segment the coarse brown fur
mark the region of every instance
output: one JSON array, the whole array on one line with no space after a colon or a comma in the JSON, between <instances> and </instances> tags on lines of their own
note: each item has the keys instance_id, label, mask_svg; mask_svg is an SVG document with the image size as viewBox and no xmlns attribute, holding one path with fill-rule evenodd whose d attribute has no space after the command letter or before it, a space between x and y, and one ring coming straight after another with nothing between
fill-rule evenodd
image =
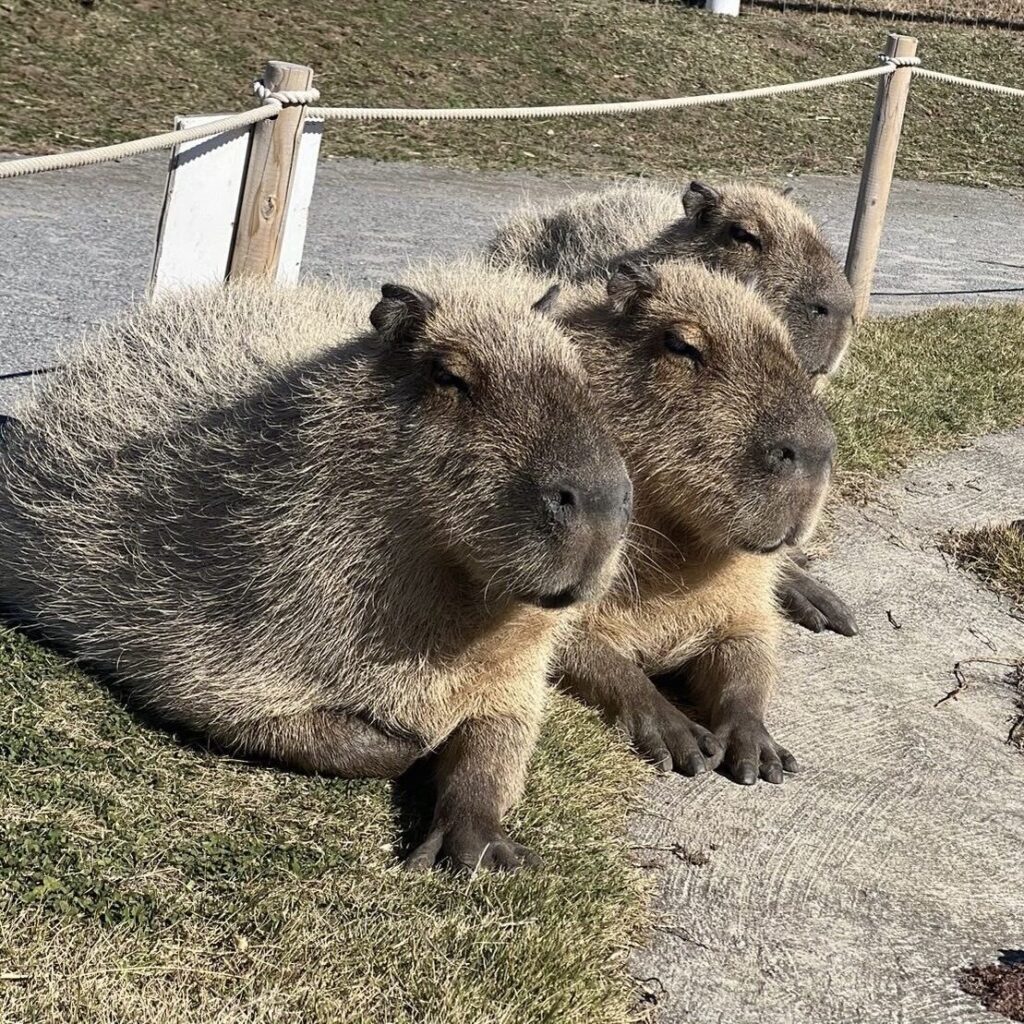
<instances>
[{"instance_id":1,"label":"coarse brown fur","mask_svg":"<svg viewBox=\"0 0 1024 1024\"><path fill-rule=\"evenodd\" d=\"M585 192L549 208L526 207L498 230L489 247L489 260L497 266L526 267L573 283L608 277L617 260L652 263L671 258L693 259L728 273L757 290L786 323L801 362L820 382L839 365L851 338L853 300L850 286L812 219L782 193L755 185L729 184L714 188L695 181L681 194L649 182L632 180L595 192ZM804 570L799 551L784 565L777 595L790 618L807 628L853 635L858 629L852 612L839 597Z\"/></svg>"},{"instance_id":2,"label":"coarse brown fur","mask_svg":"<svg viewBox=\"0 0 1024 1024\"><path fill-rule=\"evenodd\" d=\"M653 262L671 258L693 259L734 276L758 292L788 326L796 352L806 369L815 375L833 372L846 351L852 329L853 294L814 221L790 199L773 189L740 183L712 187L695 181L682 194L644 181L626 181L597 192L580 194L549 209L526 208L501 227L487 249L495 266L522 266L572 283L607 276L617 259Z\"/></svg>"},{"instance_id":3,"label":"coarse brown fur","mask_svg":"<svg viewBox=\"0 0 1024 1024\"><path fill-rule=\"evenodd\" d=\"M630 499L625 468L591 398L576 351L551 320L529 306L541 293L527 275L487 274L474 265L411 274L414 287L385 286L380 301L312 286L270 291L235 287L144 307L100 332L21 409L0 450L0 598L25 624L116 679L132 701L165 722L192 730L222 749L304 770L351 776L396 776L424 752L439 751L435 826L410 863L423 868L445 853L464 866L513 867L533 857L501 831L501 817L519 794L540 718L544 680L552 650L573 612L560 609L598 595L613 575Z\"/></svg>"},{"instance_id":4,"label":"coarse brown fur","mask_svg":"<svg viewBox=\"0 0 1024 1024\"><path fill-rule=\"evenodd\" d=\"M651 269L624 264L607 281L564 288L555 315L573 336L630 470L636 500L625 569L600 604L587 611L560 658L565 686L620 724L642 752L661 765L694 774L723 756L734 778L751 783L759 774L775 782L796 763L768 736L762 717L777 674L775 651L779 620L773 593L785 544L802 541L813 528L825 495L835 442L831 427L791 346L786 329L760 298L730 277L693 263L667 259ZM711 732L690 721L656 691L647 676L664 674L696 707Z\"/></svg>"}]
</instances>

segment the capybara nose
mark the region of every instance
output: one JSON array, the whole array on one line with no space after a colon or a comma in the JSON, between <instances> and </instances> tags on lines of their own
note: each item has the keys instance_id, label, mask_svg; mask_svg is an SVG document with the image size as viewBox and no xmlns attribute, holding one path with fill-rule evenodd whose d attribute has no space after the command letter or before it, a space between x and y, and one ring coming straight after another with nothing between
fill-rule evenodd
<instances>
[{"instance_id":1,"label":"capybara nose","mask_svg":"<svg viewBox=\"0 0 1024 1024\"><path fill-rule=\"evenodd\" d=\"M807 441L792 438L774 442L767 446L764 452L764 460L767 470L774 476L785 478L800 476L806 478L817 478L823 476L830 470L836 447L834 438L824 441Z\"/></svg>"},{"instance_id":2,"label":"capybara nose","mask_svg":"<svg viewBox=\"0 0 1024 1024\"><path fill-rule=\"evenodd\" d=\"M628 476L623 475L614 479L594 483L569 480L562 481L542 491L542 500L549 514L558 522L568 525L590 519L615 520L625 525L632 512L633 490Z\"/></svg>"}]
</instances>

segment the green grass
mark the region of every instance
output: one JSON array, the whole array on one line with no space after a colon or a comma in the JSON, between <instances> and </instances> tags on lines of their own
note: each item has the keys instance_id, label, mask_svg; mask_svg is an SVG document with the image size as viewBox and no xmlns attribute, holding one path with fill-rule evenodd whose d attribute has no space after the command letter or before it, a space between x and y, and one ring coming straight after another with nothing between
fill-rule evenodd
<instances>
[{"instance_id":1,"label":"green grass","mask_svg":"<svg viewBox=\"0 0 1024 1024\"><path fill-rule=\"evenodd\" d=\"M167 128L174 113L237 110L249 103L245 85L270 57L313 65L326 104L472 105L553 103L675 95L785 82L873 65L890 26L879 19L754 12L737 19L714 18L678 4L612 0L510 0L489 4L466 0L321 0L280 9L272 0L252 0L244 5L215 0L97 0L93 8L47 0L8 0L3 8L5 51L0 87L9 99L0 131L0 148L29 151L82 147L144 135ZM874 84L745 104L639 116L507 123L330 124L325 138L326 153L384 159L413 159L460 166L688 176L695 173L770 176L791 172L854 173L859 167L873 104ZM1024 122L1019 101L917 81L913 88L897 173L904 178L1019 185L1024 181ZM929 67L1017 85L1024 60L1024 34L919 24L922 57Z\"/></svg>"},{"instance_id":2,"label":"green grass","mask_svg":"<svg viewBox=\"0 0 1024 1024\"><path fill-rule=\"evenodd\" d=\"M546 856L547 870L515 876L454 877L444 872L412 877L397 867L398 826L390 786L295 776L197 753L132 720L101 686L10 633L0 636L0 1021L81 1022L302 1022L306 1024L510 1024L634 1021L624 958L644 919L642 886L623 841L625 809L645 771L584 709L560 698L534 763L527 799L511 824L514 834Z\"/></svg>"},{"instance_id":3,"label":"green grass","mask_svg":"<svg viewBox=\"0 0 1024 1024\"><path fill-rule=\"evenodd\" d=\"M985 526L971 530L951 533L944 541L943 549L955 557L958 564L974 573L993 589L1008 596L1018 609L1024 611L1024 519L1010 523Z\"/></svg>"},{"instance_id":4,"label":"green grass","mask_svg":"<svg viewBox=\"0 0 1024 1024\"><path fill-rule=\"evenodd\" d=\"M954 448L974 436L1024 424L1024 305L999 305L981 308L945 308L915 315L871 321L861 326L849 360L828 393L839 441L837 494L849 498L869 493L877 479L900 468L910 457L923 451L940 451Z\"/></svg>"}]
</instances>

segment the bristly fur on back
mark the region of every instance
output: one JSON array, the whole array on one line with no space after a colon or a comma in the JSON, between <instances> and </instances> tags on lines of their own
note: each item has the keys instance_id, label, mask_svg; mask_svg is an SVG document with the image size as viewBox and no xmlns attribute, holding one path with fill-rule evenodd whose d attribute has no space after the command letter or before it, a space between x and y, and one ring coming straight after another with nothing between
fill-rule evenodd
<instances>
[{"instance_id":1,"label":"bristly fur on back","mask_svg":"<svg viewBox=\"0 0 1024 1024\"><path fill-rule=\"evenodd\" d=\"M668 224L678 219L682 212L679 194L641 180L623 181L597 192L581 192L560 203L543 206L527 203L502 224L487 247L488 257L494 265L507 268L524 267L574 283L606 276L612 263L625 253L643 248Z\"/></svg>"}]
</instances>

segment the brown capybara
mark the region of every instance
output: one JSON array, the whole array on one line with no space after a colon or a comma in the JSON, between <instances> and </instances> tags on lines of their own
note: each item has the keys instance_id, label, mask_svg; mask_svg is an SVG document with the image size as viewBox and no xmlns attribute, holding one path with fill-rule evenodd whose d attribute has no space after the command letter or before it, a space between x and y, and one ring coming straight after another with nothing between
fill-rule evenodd
<instances>
[{"instance_id":1,"label":"brown capybara","mask_svg":"<svg viewBox=\"0 0 1024 1024\"><path fill-rule=\"evenodd\" d=\"M369 310L365 299L311 286L281 290L230 288L146 306L101 331L21 408L0 449L0 599L16 620L115 681L134 705L229 752L299 770L351 777L396 777L426 753L437 753L437 803L432 830L407 863L425 869L441 855L464 867L514 868L536 857L504 834L501 818L520 793L538 726L551 651L579 607L598 596L614 573L632 498L625 467L593 401L575 348L549 317L533 309L535 280L458 268L410 273L408 284L386 285L369 315L372 330L352 327Z\"/></svg>"},{"instance_id":2,"label":"brown capybara","mask_svg":"<svg viewBox=\"0 0 1024 1024\"><path fill-rule=\"evenodd\" d=\"M788 327L798 356L807 370L821 381L839 365L847 348L853 328L853 296L849 284L813 220L787 196L769 188L745 184L725 184L716 187L694 180L683 193L642 180L629 180L596 192L585 192L547 208L526 207L502 226L488 246L489 260L496 266L523 267L572 283L607 277L620 258L645 265L672 258L693 259L730 274L760 293ZM789 617L813 631L831 629L846 636L857 633L855 616L840 598L805 571L799 551L794 560L784 561L778 596Z\"/></svg>"},{"instance_id":3,"label":"brown capybara","mask_svg":"<svg viewBox=\"0 0 1024 1024\"><path fill-rule=\"evenodd\" d=\"M729 276L692 262L668 260L652 265L620 263L608 281L564 287L552 313L574 339L634 483L634 511L624 567L604 599L586 610L556 664L566 690L602 709L654 763L693 775L724 759L726 770L740 783L777 782L797 763L767 732L763 715L777 677L776 642L779 620L774 591L786 546L802 542L814 527L826 493L835 446L833 430L781 322L757 295ZM663 676L675 693L693 705L706 728L693 722L654 687L650 676Z\"/></svg>"}]
</instances>

